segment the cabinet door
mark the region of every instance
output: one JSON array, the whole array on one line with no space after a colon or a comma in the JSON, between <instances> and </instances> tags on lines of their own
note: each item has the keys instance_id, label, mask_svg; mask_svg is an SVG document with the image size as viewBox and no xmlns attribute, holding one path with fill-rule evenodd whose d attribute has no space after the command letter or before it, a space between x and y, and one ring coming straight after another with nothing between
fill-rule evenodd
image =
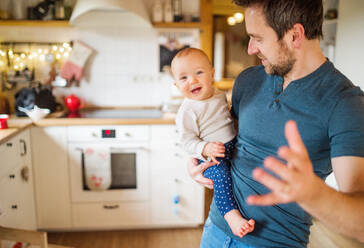
<instances>
[{"instance_id":1,"label":"cabinet door","mask_svg":"<svg viewBox=\"0 0 364 248\"><path fill-rule=\"evenodd\" d=\"M36 195L38 228L55 228L53 229L71 227L71 207L70 200L69 179L67 161L68 159L66 146L67 142L66 137L67 135L65 127L48 127L44 128L36 127L31 130L32 148L32 154L34 167L35 185Z\"/></svg>"},{"instance_id":2,"label":"cabinet door","mask_svg":"<svg viewBox=\"0 0 364 248\"><path fill-rule=\"evenodd\" d=\"M181 146L178 142L178 136L177 131L174 125L153 125L151 129L151 161L153 169L170 168L185 168L188 160L189 159L187 155L181 148Z\"/></svg>"},{"instance_id":3,"label":"cabinet door","mask_svg":"<svg viewBox=\"0 0 364 248\"><path fill-rule=\"evenodd\" d=\"M31 230L36 230L36 217L34 195L33 174L30 147L29 129L22 132L8 142L7 141L6 148L8 149L7 153L0 155L7 158L6 162L9 166L7 170L2 170L1 177L0 194L1 198L0 207L2 212L0 220L0 224L9 227L19 228Z\"/></svg>"},{"instance_id":4,"label":"cabinet door","mask_svg":"<svg viewBox=\"0 0 364 248\"><path fill-rule=\"evenodd\" d=\"M31 230L36 230L36 215L34 203L34 195L32 174L31 165L20 165L9 171L7 176L2 179L0 183L1 206L0 225L16 228Z\"/></svg>"},{"instance_id":5,"label":"cabinet door","mask_svg":"<svg viewBox=\"0 0 364 248\"><path fill-rule=\"evenodd\" d=\"M191 180L185 171L186 170L157 170L152 173L152 223L155 224L173 226L191 226L198 225L203 223L204 209L204 188Z\"/></svg>"}]
</instances>

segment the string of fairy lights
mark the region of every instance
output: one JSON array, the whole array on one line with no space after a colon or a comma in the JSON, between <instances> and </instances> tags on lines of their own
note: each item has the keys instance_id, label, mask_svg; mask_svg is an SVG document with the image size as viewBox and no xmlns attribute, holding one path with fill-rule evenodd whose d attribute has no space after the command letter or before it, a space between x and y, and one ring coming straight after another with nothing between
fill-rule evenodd
<instances>
[{"instance_id":1,"label":"string of fairy lights","mask_svg":"<svg viewBox=\"0 0 364 248\"><path fill-rule=\"evenodd\" d=\"M27 68L31 70L37 66L41 63L62 63L64 59L68 58L72 50L72 44L67 42L61 43L37 43L15 42L4 42L0 44L0 70L8 70L21 71Z\"/></svg>"},{"instance_id":2,"label":"string of fairy lights","mask_svg":"<svg viewBox=\"0 0 364 248\"><path fill-rule=\"evenodd\" d=\"M244 14L240 12L235 13L234 15L227 17L227 22L230 26L234 26L235 25L243 22L244 20Z\"/></svg>"}]
</instances>

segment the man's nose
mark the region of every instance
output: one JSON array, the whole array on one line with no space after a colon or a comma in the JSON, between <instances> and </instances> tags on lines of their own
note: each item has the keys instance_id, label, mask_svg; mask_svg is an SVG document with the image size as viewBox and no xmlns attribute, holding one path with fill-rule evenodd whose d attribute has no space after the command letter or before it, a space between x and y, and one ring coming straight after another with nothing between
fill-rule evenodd
<instances>
[{"instance_id":1,"label":"man's nose","mask_svg":"<svg viewBox=\"0 0 364 248\"><path fill-rule=\"evenodd\" d=\"M254 41L251 39L249 40L248 49L248 54L251 55L258 53L258 50L256 46Z\"/></svg>"}]
</instances>

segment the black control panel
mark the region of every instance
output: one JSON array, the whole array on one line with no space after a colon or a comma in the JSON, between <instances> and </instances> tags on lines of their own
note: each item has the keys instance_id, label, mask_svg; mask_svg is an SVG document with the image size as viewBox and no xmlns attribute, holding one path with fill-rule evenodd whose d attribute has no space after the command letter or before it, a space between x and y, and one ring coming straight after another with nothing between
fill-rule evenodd
<instances>
[{"instance_id":1,"label":"black control panel","mask_svg":"<svg viewBox=\"0 0 364 248\"><path fill-rule=\"evenodd\" d=\"M116 133L115 129L102 129L102 138L114 138L116 137Z\"/></svg>"}]
</instances>

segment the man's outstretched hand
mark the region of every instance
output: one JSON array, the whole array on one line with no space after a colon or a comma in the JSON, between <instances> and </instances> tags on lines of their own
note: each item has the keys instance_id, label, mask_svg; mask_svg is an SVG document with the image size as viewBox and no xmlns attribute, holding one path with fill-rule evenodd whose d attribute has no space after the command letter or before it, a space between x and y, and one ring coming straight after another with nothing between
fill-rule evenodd
<instances>
[{"instance_id":1,"label":"man's outstretched hand","mask_svg":"<svg viewBox=\"0 0 364 248\"><path fill-rule=\"evenodd\" d=\"M247 198L247 203L254 205L270 205L293 202L301 203L305 203L316 197L319 193L318 187L321 179L314 174L312 165L306 148L299 134L296 122L292 121L288 121L285 126L285 135L289 146L283 146L278 149L278 156L287 161L287 164L271 156L267 157L263 162L265 167L280 177L280 178L275 177L260 168L256 168L253 172L253 176L256 180L264 185L272 191L265 195L252 195Z\"/></svg>"}]
</instances>

